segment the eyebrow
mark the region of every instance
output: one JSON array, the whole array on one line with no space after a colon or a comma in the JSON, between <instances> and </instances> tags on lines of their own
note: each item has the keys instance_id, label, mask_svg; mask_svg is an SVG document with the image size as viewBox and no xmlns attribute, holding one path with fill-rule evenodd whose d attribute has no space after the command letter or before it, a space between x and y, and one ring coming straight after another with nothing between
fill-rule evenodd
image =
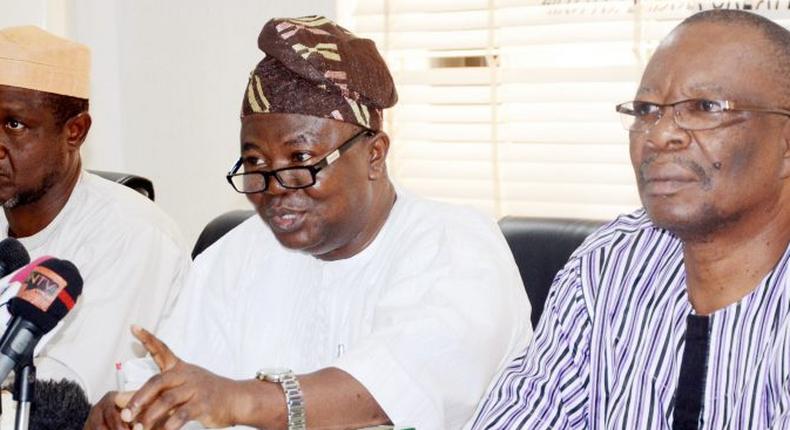
<instances>
[{"instance_id":1,"label":"eyebrow","mask_svg":"<svg viewBox=\"0 0 790 430\"><path fill-rule=\"evenodd\" d=\"M712 83L703 83L701 84L696 84L689 87L689 90L694 91L711 91L719 93L723 93L725 92L722 86Z\"/></svg>"},{"instance_id":2,"label":"eyebrow","mask_svg":"<svg viewBox=\"0 0 790 430\"><path fill-rule=\"evenodd\" d=\"M725 91L721 85L713 83L700 83L698 84L693 84L686 89L691 90L708 90L721 92ZM638 88L638 92L644 92L651 93L656 91L655 89L650 87L645 86L641 86Z\"/></svg>"},{"instance_id":3,"label":"eyebrow","mask_svg":"<svg viewBox=\"0 0 790 430\"><path fill-rule=\"evenodd\" d=\"M42 108L39 103L33 104L27 104L23 102L19 101L2 100L0 103L0 109L5 111L9 111L15 114L27 113L31 111L35 111Z\"/></svg>"},{"instance_id":4,"label":"eyebrow","mask_svg":"<svg viewBox=\"0 0 790 430\"><path fill-rule=\"evenodd\" d=\"M258 149L257 145L254 144L249 142L244 142L242 145L242 149L241 147L242 152L247 151L257 150Z\"/></svg>"},{"instance_id":5,"label":"eyebrow","mask_svg":"<svg viewBox=\"0 0 790 430\"><path fill-rule=\"evenodd\" d=\"M647 93L651 93L656 91L652 88L644 86L640 86L637 90L637 94Z\"/></svg>"},{"instance_id":6,"label":"eyebrow","mask_svg":"<svg viewBox=\"0 0 790 430\"><path fill-rule=\"evenodd\" d=\"M298 146L302 144L308 144L313 145L317 143L315 138L315 134L309 132L305 132L288 139L283 142L284 145L289 146Z\"/></svg>"},{"instance_id":7,"label":"eyebrow","mask_svg":"<svg viewBox=\"0 0 790 430\"><path fill-rule=\"evenodd\" d=\"M317 140L315 138L315 134L310 132L305 132L292 137L285 140L282 144L288 147L295 147L306 144L309 145L313 145L317 144ZM241 149L242 151L255 150L259 150L260 146L254 143L250 142L244 142Z\"/></svg>"},{"instance_id":8,"label":"eyebrow","mask_svg":"<svg viewBox=\"0 0 790 430\"><path fill-rule=\"evenodd\" d=\"M715 83L700 83L696 84L693 84L685 88L682 92L689 93L710 92L717 93L719 97L726 97L730 95L722 86ZM636 94L638 95L654 93L656 92L656 89L650 87L644 86L640 86Z\"/></svg>"}]
</instances>

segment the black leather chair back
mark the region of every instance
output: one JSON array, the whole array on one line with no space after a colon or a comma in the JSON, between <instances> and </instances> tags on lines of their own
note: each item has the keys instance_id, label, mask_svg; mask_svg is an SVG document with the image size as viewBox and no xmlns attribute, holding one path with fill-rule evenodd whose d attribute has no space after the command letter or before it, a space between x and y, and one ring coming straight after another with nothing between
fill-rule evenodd
<instances>
[{"instance_id":1,"label":"black leather chair back","mask_svg":"<svg viewBox=\"0 0 790 430\"><path fill-rule=\"evenodd\" d=\"M565 264L574 250L583 242L586 237L602 225L604 221L550 218L540 218L508 216L499 220L499 225L514 256L532 308L532 325L536 326L542 314L545 301L556 274Z\"/></svg>"},{"instance_id":2,"label":"black leather chair back","mask_svg":"<svg viewBox=\"0 0 790 430\"><path fill-rule=\"evenodd\" d=\"M107 171L89 170L89 172L97 175L103 178L129 187L133 189L153 201L155 200L155 195L153 183L149 179L136 175L124 173Z\"/></svg>"},{"instance_id":3,"label":"black leather chair back","mask_svg":"<svg viewBox=\"0 0 790 430\"><path fill-rule=\"evenodd\" d=\"M201 233L195 244L191 255L193 259L229 231L250 217L255 215L254 210L234 210L220 215L208 223Z\"/></svg>"}]
</instances>

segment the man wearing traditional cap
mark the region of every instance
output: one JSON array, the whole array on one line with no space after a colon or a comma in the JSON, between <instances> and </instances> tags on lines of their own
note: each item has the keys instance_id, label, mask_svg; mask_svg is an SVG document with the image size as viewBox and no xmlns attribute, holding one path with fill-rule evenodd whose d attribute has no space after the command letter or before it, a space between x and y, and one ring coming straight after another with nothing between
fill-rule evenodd
<instances>
[{"instance_id":1,"label":"man wearing traditional cap","mask_svg":"<svg viewBox=\"0 0 790 430\"><path fill-rule=\"evenodd\" d=\"M324 17L270 20L262 30L258 44L266 55L252 73L243 97L240 158L227 177L237 191L245 193L258 212L199 256L174 313L161 333L173 352L144 329L134 329L162 371L132 396L110 393L92 413L87 429L122 429L134 422L146 430L160 424L171 430L195 420L210 428L242 425L268 429L351 428L390 422L422 429L453 429L464 425L495 372L530 338L529 305L513 257L495 222L470 210L421 199L390 183L385 162L390 142L382 128L382 109L393 106L397 98L391 75L371 40L358 38Z\"/></svg>"},{"instance_id":2,"label":"man wearing traditional cap","mask_svg":"<svg viewBox=\"0 0 790 430\"><path fill-rule=\"evenodd\" d=\"M18 237L33 258L50 255L72 260L78 267L85 281L83 292L76 305L50 339L40 342L37 357L39 378L67 377L80 383L94 400L114 386L114 362L132 359L134 342L127 328L133 322L144 321L153 328L176 294L177 280L190 261L181 247L176 227L152 202L129 188L103 179L82 170L80 148L91 126L91 118L88 112L90 55L88 47L54 36L34 26L0 29L0 199L3 209L0 219L0 237ZM17 292L2 282L0 299L3 303ZM3 308L0 320L8 320L7 311Z\"/></svg>"}]
</instances>

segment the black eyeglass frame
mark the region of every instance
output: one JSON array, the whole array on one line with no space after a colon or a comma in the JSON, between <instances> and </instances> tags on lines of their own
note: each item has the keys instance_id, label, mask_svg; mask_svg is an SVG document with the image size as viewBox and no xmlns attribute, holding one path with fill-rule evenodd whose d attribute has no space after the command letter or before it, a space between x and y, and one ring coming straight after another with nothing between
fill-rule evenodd
<instances>
[{"instance_id":1,"label":"black eyeglass frame","mask_svg":"<svg viewBox=\"0 0 790 430\"><path fill-rule=\"evenodd\" d=\"M674 107L682 104L707 102L716 103L721 110L716 112L707 112L711 114L721 114L727 112L743 111L765 113L777 114L790 117L790 110L779 108L770 108L748 105L729 100L718 100L710 99L695 98L691 99L686 99L671 103L662 104L636 100L621 103L615 106L615 110L620 114L627 115L635 119L638 118L633 107L634 103L644 103L660 108L655 122L647 123L645 129L634 129L623 124L626 130L636 132L648 132L663 116L665 107L673 107L673 121L679 127L685 130L697 131L714 129L722 125L723 121L717 121L717 124L709 127L685 127L678 122L679 114L680 111Z\"/></svg>"},{"instance_id":2,"label":"black eyeglass frame","mask_svg":"<svg viewBox=\"0 0 790 430\"><path fill-rule=\"evenodd\" d=\"M239 193L244 194L254 194L267 191L270 177L274 177L283 188L290 189L300 189L312 187L317 182L316 175L335 161L363 136L372 137L377 133L373 130L363 129L342 143L332 151L315 163L308 165L291 166L271 171L260 171L237 173L243 163L243 157L240 157L231 169L226 175L226 179L233 189ZM291 170L306 170L310 172L312 179L309 184L305 184L297 186L291 186L284 183L284 182L278 173ZM250 175L259 175L263 176L263 189L255 191L244 191L237 188L233 181L233 177L242 177Z\"/></svg>"}]
</instances>

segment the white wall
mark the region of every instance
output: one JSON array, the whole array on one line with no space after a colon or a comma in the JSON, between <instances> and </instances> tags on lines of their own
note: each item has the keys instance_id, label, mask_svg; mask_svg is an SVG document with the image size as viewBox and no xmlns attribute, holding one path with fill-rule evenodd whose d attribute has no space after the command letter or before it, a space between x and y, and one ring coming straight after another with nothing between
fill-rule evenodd
<instances>
[{"instance_id":1,"label":"white wall","mask_svg":"<svg viewBox=\"0 0 790 430\"><path fill-rule=\"evenodd\" d=\"M204 225L215 216L230 209L249 207L245 199L227 185L223 176L238 156L239 112L243 93L249 73L262 56L257 47L257 34L270 17L316 14L335 17L334 0L59 0L0 0L4 13L0 18L0 26L35 24L89 45L93 52L93 68L91 108L95 123L82 154L87 168L124 171L143 175L155 181L157 203L181 225L187 243L192 244Z\"/></svg>"}]
</instances>

